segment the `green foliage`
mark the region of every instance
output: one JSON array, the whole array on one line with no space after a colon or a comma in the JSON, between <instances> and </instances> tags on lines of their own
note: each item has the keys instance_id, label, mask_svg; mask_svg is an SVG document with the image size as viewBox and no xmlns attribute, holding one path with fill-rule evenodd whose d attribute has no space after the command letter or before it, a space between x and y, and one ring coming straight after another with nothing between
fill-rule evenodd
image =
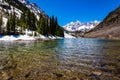
<instances>
[{"instance_id":1,"label":"green foliage","mask_svg":"<svg viewBox=\"0 0 120 80\"><path fill-rule=\"evenodd\" d=\"M64 29L58 25L56 28L56 34L55 32L56 36L64 37Z\"/></svg>"},{"instance_id":2,"label":"green foliage","mask_svg":"<svg viewBox=\"0 0 120 80\"><path fill-rule=\"evenodd\" d=\"M8 18L7 27L7 34L16 34L16 18L15 13L11 14L10 14Z\"/></svg>"},{"instance_id":3,"label":"green foliage","mask_svg":"<svg viewBox=\"0 0 120 80\"><path fill-rule=\"evenodd\" d=\"M10 22L11 18L9 16L7 24L7 33L9 34L11 31L11 20Z\"/></svg>"},{"instance_id":4,"label":"green foliage","mask_svg":"<svg viewBox=\"0 0 120 80\"><path fill-rule=\"evenodd\" d=\"M49 33L48 28L48 19L47 18L42 16L42 14L40 14L40 20L38 21L38 25L37 30L40 34L47 35L48 35L48 31Z\"/></svg>"},{"instance_id":5,"label":"green foliage","mask_svg":"<svg viewBox=\"0 0 120 80\"><path fill-rule=\"evenodd\" d=\"M63 38L64 34L63 33L63 29L58 25L57 18L53 18L55 17L53 16L49 18L47 17L43 17L40 13L40 20L38 22L38 26L37 31L41 34L48 36L50 35L57 36L62 36Z\"/></svg>"},{"instance_id":6,"label":"green foliage","mask_svg":"<svg viewBox=\"0 0 120 80\"><path fill-rule=\"evenodd\" d=\"M21 15L20 19L15 16L15 13L8 14L10 13L7 12L6 14L8 15L7 30L7 34L14 34L18 33L16 31L16 26L17 26L21 27L21 31L18 31L21 33L26 29L34 31L36 31L41 34L48 36L50 35L57 36L64 36L63 31L63 30L59 25L57 20L58 19L53 16L51 17L46 16L42 13L39 14L40 19L38 21L34 13L30 11L27 7L17 0L5 0L8 4L9 2L9 6L14 6L16 8L20 9L23 13ZM0 23L1 25L1 21L0 19Z\"/></svg>"},{"instance_id":7,"label":"green foliage","mask_svg":"<svg viewBox=\"0 0 120 80\"><path fill-rule=\"evenodd\" d=\"M2 15L0 18L0 28L2 24Z\"/></svg>"},{"instance_id":8,"label":"green foliage","mask_svg":"<svg viewBox=\"0 0 120 80\"><path fill-rule=\"evenodd\" d=\"M26 21L25 12L23 12L20 19L18 21L17 25L21 27L23 31L24 30L27 28Z\"/></svg>"},{"instance_id":9,"label":"green foliage","mask_svg":"<svg viewBox=\"0 0 120 80\"><path fill-rule=\"evenodd\" d=\"M55 36L59 36L63 37L65 35L63 33L64 29L63 28L59 26L57 18L57 16L55 19L53 15L50 19L50 29L51 35Z\"/></svg>"},{"instance_id":10,"label":"green foliage","mask_svg":"<svg viewBox=\"0 0 120 80\"><path fill-rule=\"evenodd\" d=\"M1 30L2 30L1 27L3 22L2 21L2 17L1 15L0 20L0 35L2 31Z\"/></svg>"},{"instance_id":11,"label":"green foliage","mask_svg":"<svg viewBox=\"0 0 120 80\"><path fill-rule=\"evenodd\" d=\"M19 20L17 24L18 24L19 27L20 25L23 30L27 29L35 31L37 30L36 24L37 20L34 14L35 13L33 13L28 10L24 12L23 12L20 19Z\"/></svg>"},{"instance_id":12,"label":"green foliage","mask_svg":"<svg viewBox=\"0 0 120 80\"><path fill-rule=\"evenodd\" d=\"M27 12L26 10L25 19L27 27L27 29L36 31L36 20L37 20L34 14L35 13L33 13L28 10Z\"/></svg>"}]
</instances>

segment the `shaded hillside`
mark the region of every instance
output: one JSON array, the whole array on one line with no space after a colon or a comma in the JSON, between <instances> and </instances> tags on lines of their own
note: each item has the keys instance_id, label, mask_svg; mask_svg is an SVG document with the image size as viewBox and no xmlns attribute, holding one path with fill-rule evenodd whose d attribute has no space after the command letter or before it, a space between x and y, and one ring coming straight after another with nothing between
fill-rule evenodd
<instances>
[{"instance_id":1,"label":"shaded hillside","mask_svg":"<svg viewBox=\"0 0 120 80\"><path fill-rule=\"evenodd\" d=\"M117 9L109 13L107 17L106 15L106 18L96 27L90 31L85 34L85 37L98 38L114 39L120 39L120 34L119 36L120 32L120 5Z\"/></svg>"}]
</instances>

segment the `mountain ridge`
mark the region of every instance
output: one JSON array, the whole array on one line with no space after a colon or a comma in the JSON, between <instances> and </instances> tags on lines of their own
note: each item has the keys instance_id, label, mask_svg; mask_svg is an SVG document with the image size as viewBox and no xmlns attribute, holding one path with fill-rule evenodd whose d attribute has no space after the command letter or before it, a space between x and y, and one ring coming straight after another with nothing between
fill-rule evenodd
<instances>
[{"instance_id":1,"label":"mountain ridge","mask_svg":"<svg viewBox=\"0 0 120 80\"><path fill-rule=\"evenodd\" d=\"M111 39L120 39L120 34L119 36L120 32L119 33L120 29L120 5L119 7L108 14L100 24L93 29L91 30L87 33L86 33L84 37L94 38L98 38Z\"/></svg>"},{"instance_id":2,"label":"mountain ridge","mask_svg":"<svg viewBox=\"0 0 120 80\"><path fill-rule=\"evenodd\" d=\"M71 22L67 24L64 26L63 26L66 31L72 32L76 32L77 31L85 33L86 32L92 29L100 23L100 21L97 21L97 20L89 22L83 23L77 20L76 22Z\"/></svg>"}]
</instances>

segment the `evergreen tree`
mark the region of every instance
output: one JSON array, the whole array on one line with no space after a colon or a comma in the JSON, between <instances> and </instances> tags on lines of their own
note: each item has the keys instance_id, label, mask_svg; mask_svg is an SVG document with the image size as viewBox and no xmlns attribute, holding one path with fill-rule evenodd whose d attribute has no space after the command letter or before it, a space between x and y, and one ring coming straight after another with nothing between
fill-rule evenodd
<instances>
[{"instance_id":1,"label":"evergreen tree","mask_svg":"<svg viewBox=\"0 0 120 80\"><path fill-rule=\"evenodd\" d=\"M50 20L50 29L51 35L55 36L56 35L56 31L58 24L57 19L56 17L55 19L53 15Z\"/></svg>"},{"instance_id":2,"label":"evergreen tree","mask_svg":"<svg viewBox=\"0 0 120 80\"><path fill-rule=\"evenodd\" d=\"M47 35L47 37L49 32L48 29L48 19L40 14L40 20L38 22L38 26L37 30L40 34Z\"/></svg>"},{"instance_id":3,"label":"evergreen tree","mask_svg":"<svg viewBox=\"0 0 120 80\"><path fill-rule=\"evenodd\" d=\"M36 31L37 27L36 29L36 24L37 20L35 15L33 15L35 14L31 12L29 16L28 14L29 18L29 23L30 21L29 25L29 29L32 30Z\"/></svg>"},{"instance_id":4,"label":"evergreen tree","mask_svg":"<svg viewBox=\"0 0 120 80\"><path fill-rule=\"evenodd\" d=\"M3 24L2 20L2 16L0 16L0 35L2 32L2 22Z\"/></svg>"},{"instance_id":5,"label":"evergreen tree","mask_svg":"<svg viewBox=\"0 0 120 80\"><path fill-rule=\"evenodd\" d=\"M10 20L11 24L11 28L12 34L16 34L16 20L15 11L12 16L11 14L11 22Z\"/></svg>"},{"instance_id":6,"label":"evergreen tree","mask_svg":"<svg viewBox=\"0 0 120 80\"><path fill-rule=\"evenodd\" d=\"M21 32L27 28L26 25L27 27L26 22L25 12L23 12L18 22L18 26L20 26L22 31L20 32L23 33Z\"/></svg>"},{"instance_id":7,"label":"evergreen tree","mask_svg":"<svg viewBox=\"0 0 120 80\"><path fill-rule=\"evenodd\" d=\"M40 20L38 21L38 25L37 32L39 32L41 34L49 36L49 35L58 36L64 36L63 32L63 28L61 28L58 24L57 18L53 18L55 17L53 16L49 18L48 17L44 17L40 15Z\"/></svg>"},{"instance_id":8,"label":"evergreen tree","mask_svg":"<svg viewBox=\"0 0 120 80\"><path fill-rule=\"evenodd\" d=\"M43 18L42 14L39 15L40 18L38 22L37 23L38 27L37 28L37 32L41 34L42 34L42 24L43 26L42 22Z\"/></svg>"},{"instance_id":9,"label":"evergreen tree","mask_svg":"<svg viewBox=\"0 0 120 80\"><path fill-rule=\"evenodd\" d=\"M58 25L57 24L56 31L56 36L59 36L64 37L64 29Z\"/></svg>"},{"instance_id":10,"label":"evergreen tree","mask_svg":"<svg viewBox=\"0 0 120 80\"><path fill-rule=\"evenodd\" d=\"M7 26L7 34L10 34L11 30L11 22L10 24L11 17L8 17Z\"/></svg>"},{"instance_id":11,"label":"evergreen tree","mask_svg":"<svg viewBox=\"0 0 120 80\"><path fill-rule=\"evenodd\" d=\"M50 34L54 36L54 31L55 33L54 28L54 17L53 15L50 19Z\"/></svg>"},{"instance_id":12,"label":"evergreen tree","mask_svg":"<svg viewBox=\"0 0 120 80\"><path fill-rule=\"evenodd\" d=\"M2 15L0 18L0 27L2 24Z\"/></svg>"},{"instance_id":13,"label":"evergreen tree","mask_svg":"<svg viewBox=\"0 0 120 80\"><path fill-rule=\"evenodd\" d=\"M11 13L8 18L7 27L7 33L10 34L16 34L16 17L14 12L13 14Z\"/></svg>"},{"instance_id":14,"label":"evergreen tree","mask_svg":"<svg viewBox=\"0 0 120 80\"><path fill-rule=\"evenodd\" d=\"M37 21L37 32L40 33L41 33L41 21L39 21L41 20Z\"/></svg>"},{"instance_id":15,"label":"evergreen tree","mask_svg":"<svg viewBox=\"0 0 120 80\"><path fill-rule=\"evenodd\" d=\"M28 10L25 12L24 11L22 15L21 16L20 21L19 19L19 24L18 25L22 27L23 30L27 29L36 31L37 30L36 23L37 25L37 20L35 15L33 14L35 13L33 13Z\"/></svg>"},{"instance_id":16,"label":"evergreen tree","mask_svg":"<svg viewBox=\"0 0 120 80\"><path fill-rule=\"evenodd\" d=\"M41 24L40 22L41 26L40 27L41 29L41 34L46 35L47 35L47 20L44 16L41 20Z\"/></svg>"},{"instance_id":17,"label":"evergreen tree","mask_svg":"<svg viewBox=\"0 0 120 80\"><path fill-rule=\"evenodd\" d=\"M28 9L25 13L25 22L26 26L25 29L30 29L30 24L29 26L30 22L30 17L29 19L30 15L30 11Z\"/></svg>"},{"instance_id":18,"label":"evergreen tree","mask_svg":"<svg viewBox=\"0 0 120 80\"><path fill-rule=\"evenodd\" d=\"M50 32L49 29L49 20L50 19L46 18L46 34L48 37Z\"/></svg>"}]
</instances>

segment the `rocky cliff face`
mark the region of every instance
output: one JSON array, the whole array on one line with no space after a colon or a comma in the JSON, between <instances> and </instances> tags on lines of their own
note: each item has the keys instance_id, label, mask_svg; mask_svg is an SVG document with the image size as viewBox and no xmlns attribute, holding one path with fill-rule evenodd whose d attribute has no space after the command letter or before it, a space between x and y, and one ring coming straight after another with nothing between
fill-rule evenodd
<instances>
[{"instance_id":1,"label":"rocky cliff face","mask_svg":"<svg viewBox=\"0 0 120 80\"><path fill-rule=\"evenodd\" d=\"M106 18L96 27L85 34L85 37L98 38L114 39L120 39L120 5L117 9L109 13L107 17L106 15Z\"/></svg>"}]
</instances>

